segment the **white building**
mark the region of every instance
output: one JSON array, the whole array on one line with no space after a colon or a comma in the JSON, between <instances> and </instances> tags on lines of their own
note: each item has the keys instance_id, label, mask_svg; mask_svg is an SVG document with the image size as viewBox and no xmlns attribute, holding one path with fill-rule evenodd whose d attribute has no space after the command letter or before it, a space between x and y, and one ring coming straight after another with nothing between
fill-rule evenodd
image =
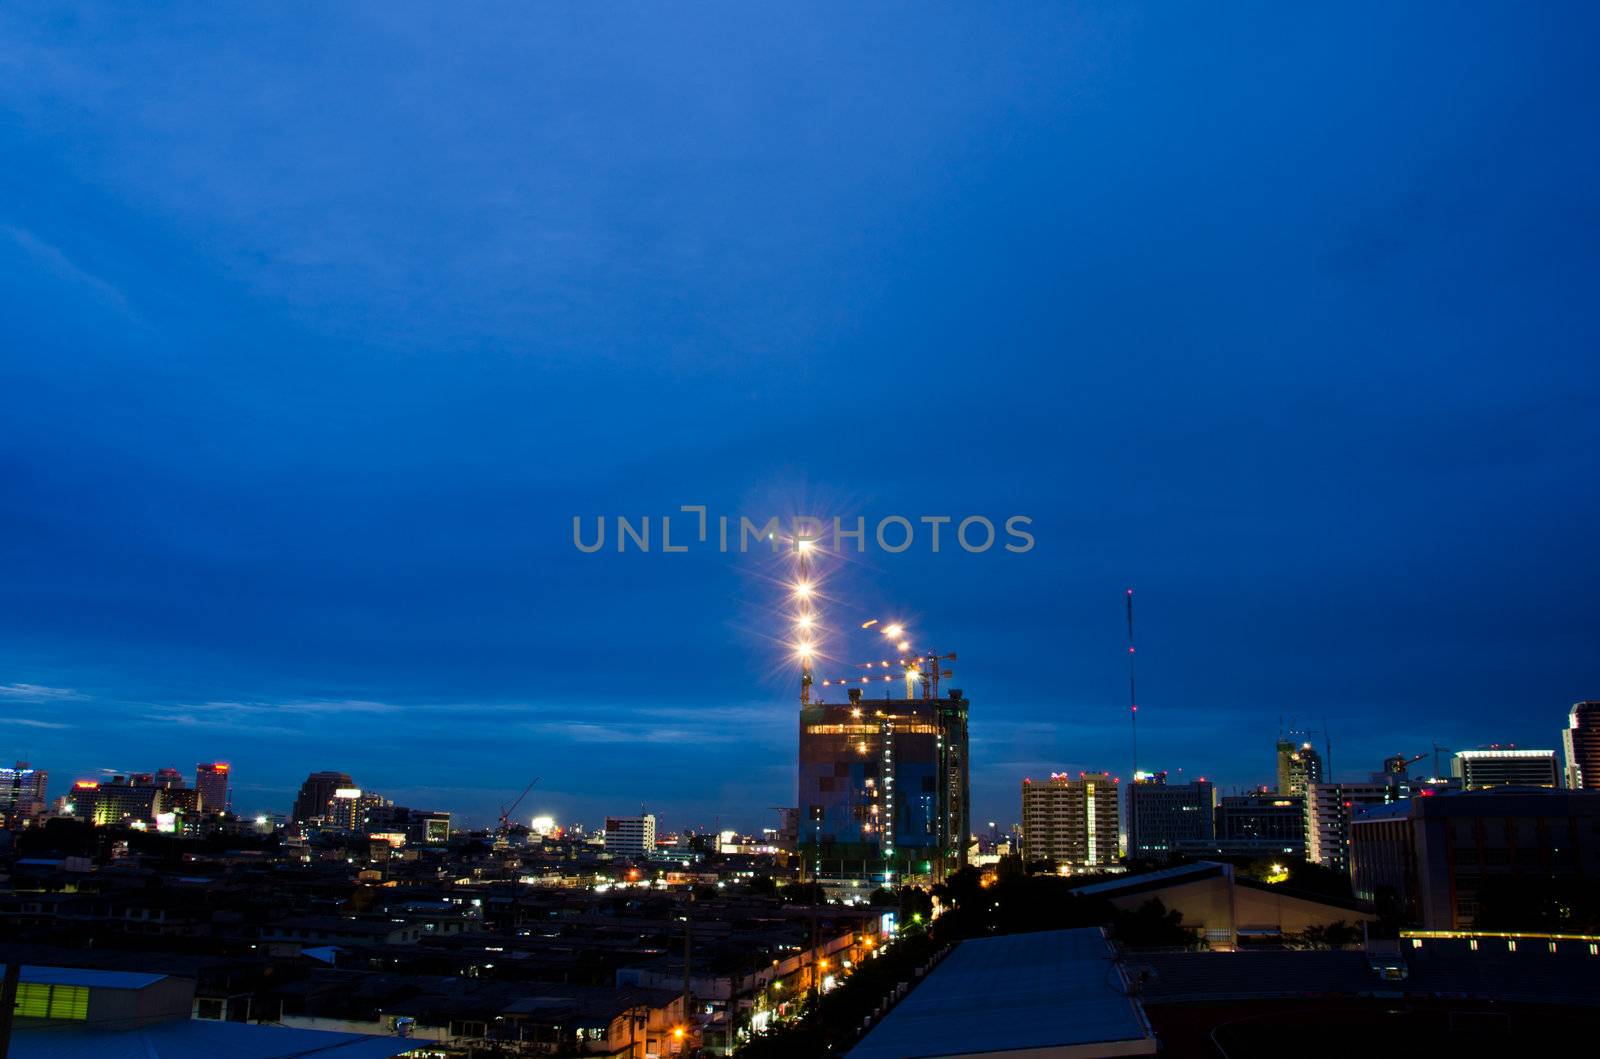
<instances>
[{"instance_id":1,"label":"white building","mask_svg":"<svg viewBox=\"0 0 1600 1059\"><path fill-rule=\"evenodd\" d=\"M1306 788L1306 856L1309 861L1340 871L1349 871L1349 847L1352 819L1367 808L1391 803L1407 795L1407 789L1385 782L1311 784Z\"/></svg>"},{"instance_id":2,"label":"white building","mask_svg":"<svg viewBox=\"0 0 1600 1059\"><path fill-rule=\"evenodd\" d=\"M1504 785L1523 786L1560 787L1561 773L1555 750L1491 748L1459 751L1453 756L1451 764L1452 776L1461 779L1463 789L1472 790Z\"/></svg>"},{"instance_id":3,"label":"white building","mask_svg":"<svg viewBox=\"0 0 1600 1059\"><path fill-rule=\"evenodd\" d=\"M638 855L651 853L656 847L656 818L651 814L633 817L610 817L606 818L604 843L607 853L625 855Z\"/></svg>"}]
</instances>

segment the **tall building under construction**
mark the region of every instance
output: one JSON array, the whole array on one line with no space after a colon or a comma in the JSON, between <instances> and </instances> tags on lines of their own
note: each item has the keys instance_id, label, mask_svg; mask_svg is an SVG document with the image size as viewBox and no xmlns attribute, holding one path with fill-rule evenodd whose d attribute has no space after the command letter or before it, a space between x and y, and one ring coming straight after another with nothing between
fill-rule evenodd
<instances>
[{"instance_id":1,"label":"tall building under construction","mask_svg":"<svg viewBox=\"0 0 1600 1059\"><path fill-rule=\"evenodd\" d=\"M942 697L935 691L921 698L871 699L850 688L848 703L803 703L799 731L799 853L805 877L816 881L894 886L910 880L939 881L965 863L970 821L967 720L969 703L957 688Z\"/></svg>"}]
</instances>

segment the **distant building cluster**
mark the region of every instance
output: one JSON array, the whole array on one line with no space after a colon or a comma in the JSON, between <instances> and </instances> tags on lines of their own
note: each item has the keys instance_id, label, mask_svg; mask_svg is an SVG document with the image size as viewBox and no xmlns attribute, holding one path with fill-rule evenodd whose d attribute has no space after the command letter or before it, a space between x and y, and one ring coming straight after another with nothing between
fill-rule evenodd
<instances>
[{"instance_id":1,"label":"distant building cluster","mask_svg":"<svg viewBox=\"0 0 1600 1059\"><path fill-rule=\"evenodd\" d=\"M1570 708L1561 751L1496 745L1455 751L1449 758L1449 776L1412 777L1409 769L1427 755L1391 757L1364 781L1340 781L1326 774L1326 761L1311 742L1280 737L1275 746L1276 786L1221 796L1205 778L1176 784L1166 772L1137 772L1129 785L1104 772L1023 779L1021 790L1021 853L1031 866L1068 874L1113 871L1176 860L1258 858L1287 864L1304 860L1351 878L1358 898L1397 900L1410 921L1432 928L1459 929L1474 924L1483 885L1499 878L1590 879L1600 876L1600 702L1583 701Z\"/></svg>"},{"instance_id":2,"label":"distant building cluster","mask_svg":"<svg viewBox=\"0 0 1600 1059\"><path fill-rule=\"evenodd\" d=\"M319 832L380 838L396 846L407 843L440 844L447 842L451 834L451 814L446 811L423 811L397 805L375 792L362 790L346 772L321 771L310 774L301 786L290 813L289 822L293 830L300 834Z\"/></svg>"},{"instance_id":3,"label":"distant building cluster","mask_svg":"<svg viewBox=\"0 0 1600 1059\"><path fill-rule=\"evenodd\" d=\"M220 762L197 764L192 787L178 769L166 766L152 773L117 774L103 780L79 780L52 808L46 797L47 773L20 761L9 769L0 769L0 814L8 828L20 829L35 826L53 815L72 817L101 826L129 826L137 829L193 834L216 823L229 811L229 764Z\"/></svg>"}]
</instances>

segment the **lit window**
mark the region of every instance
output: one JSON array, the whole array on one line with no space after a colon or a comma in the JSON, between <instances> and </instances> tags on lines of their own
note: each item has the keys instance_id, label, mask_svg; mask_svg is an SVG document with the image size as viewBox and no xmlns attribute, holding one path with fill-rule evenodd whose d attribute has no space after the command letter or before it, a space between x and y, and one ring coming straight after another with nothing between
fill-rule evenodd
<instances>
[{"instance_id":1,"label":"lit window","mask_svg":"<svg viewBox=\"0 0 1600 1059\"><path fill-rule=\"evenodd\" d=\"M19 983L14 1013L19 1017L82 1021L87 1019L88 989L84 987L30 983Z\"/></svg>"}]
</instances>

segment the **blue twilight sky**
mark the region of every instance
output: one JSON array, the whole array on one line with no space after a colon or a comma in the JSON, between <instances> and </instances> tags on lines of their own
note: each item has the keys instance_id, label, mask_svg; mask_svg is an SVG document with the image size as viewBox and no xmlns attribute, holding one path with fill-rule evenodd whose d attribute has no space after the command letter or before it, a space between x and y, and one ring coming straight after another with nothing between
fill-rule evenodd
<instances>
[{"instance_id":1,"label":"blue twilight sky","mask_svg":"<svg viewBox=\"0 0 1600 1059\"><path fill-rule=\"evenodd\" d=\"M1122 591L1138 588L1142 763L1243 785L1269 780L1279 722L1332 730L1336 773L1361 777L1387 754L1506 741L1553 747L1570 702L1600 695L1600 465L1600 167L1596 8L1589 4L775 5L13 5L0 11L0 753L50 768L57 793L78 776L231 759L240 809L284 809L306 771L336 767L408 805L447 807L481 822L535 774L543 780L523 808L587 822L648 802L669 825L762 825L794 797L794 670L783 661L782 566L767 555L577 553L571 516L660 515L697 502L725 514L1031 516L1037 546L1028 554L911 551L824 564L831 651L843 665L873 652L861 620L902 616L928 645L960 652L956 682L971 697L977 819L1014 820L1019 779L1054 769L1130 769Z\"/></svg>"}]
</instances>

